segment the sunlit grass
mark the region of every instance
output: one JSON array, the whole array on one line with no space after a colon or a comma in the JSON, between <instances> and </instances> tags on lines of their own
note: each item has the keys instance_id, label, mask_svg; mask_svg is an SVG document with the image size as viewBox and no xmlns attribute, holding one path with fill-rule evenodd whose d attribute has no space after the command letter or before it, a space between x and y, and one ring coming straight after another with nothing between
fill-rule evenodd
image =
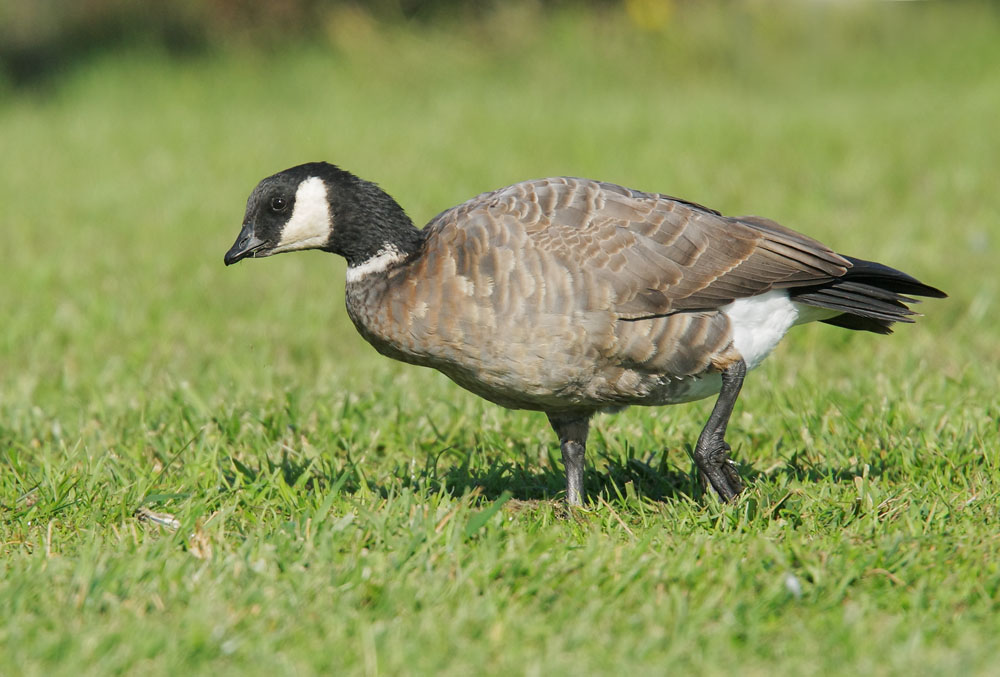
<instances>
[{"instance_id":1,"label":"sunlit grass","mask_svg":"<svg viewBox=\"0 0 1000 677\"><path fill-rule=\"evenodd\" d=\"M998 363L998 136L1000 33L992 10L941 3L766 12L750 3L731 16L679 7L662 32L640 32L619 15L545 17L525 9L476 25L382 29L355 15L355 29L331 30L331 44L269 54L230 53L176 63L144 53L115 54L82 65L47 90L6 92L0 107L3 273L0 278L0 595L7 621L0 626L0 674L202 673L537 674L786 673L990 673L997 655ZM765 214L849 253L893 264L952 294L922 306L928 316L886 338L820 326L800 328L747 382L729 436L751 488L735 507L702 495L688 456L711 402L598 417L588 455L589 510L569 514L557 500L563 479L554 438L541 415L505 411L465 393L436 373L386 361L362 342L343 312L343 262L318 252L222 267L250 189L266 173L323 158L380 183L420 222L475 193L531 176L582 175L687 197L733 213ZM177 517L176 532L135 518L139 507Z\"/></svg>"}]
</instances>

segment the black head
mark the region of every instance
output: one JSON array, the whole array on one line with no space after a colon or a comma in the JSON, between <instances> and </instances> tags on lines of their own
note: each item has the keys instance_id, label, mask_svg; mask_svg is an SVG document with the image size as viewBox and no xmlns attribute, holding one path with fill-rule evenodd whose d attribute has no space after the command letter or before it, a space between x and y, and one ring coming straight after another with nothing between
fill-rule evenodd
<instances>
[{"instance_id":1,"label":"black head","mask_svg":"<svg viewBox=\"0 0 1000 677\"><path fill-rule=\"evenodd\" d=\"M308 163L288 169L266 178L259 183L249 197L241 231L234 244L224 257L227 266L249 257L262 257L286 251L327 247L333 228L331 216L329 189L332 182L336 182L339 174L348 174L327 163Z\"/></svg>"},{"instance_id":2,"label":"black head","mask_svg":"<svg viewBox=\"0 0 1000 677\"><path fill-rule=\"evenodd\" d=\"M389 246L401 252L412 252L422 239L400 206L378 187L328 163L316 162L293 167L262 180L249 196L241 232L225 257L226 266L249 257L263 257L282 252L309 249L320 249L344 255L350 264L365 260L376 252Z\"/></svg>"}]
</instances>

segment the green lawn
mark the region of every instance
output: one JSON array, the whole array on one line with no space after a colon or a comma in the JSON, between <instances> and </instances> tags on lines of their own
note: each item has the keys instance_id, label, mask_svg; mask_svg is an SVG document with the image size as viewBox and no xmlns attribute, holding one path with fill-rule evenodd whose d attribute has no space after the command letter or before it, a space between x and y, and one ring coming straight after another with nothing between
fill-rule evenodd
<instances>
[{"instance_id":1,"label":"green lawn","mask_svg":"<svg viewBox=\"0 0 1000 677\"><path fill-rule=\"evenodd\" d=\"M996 674L1000 650L1000 413L1000 248L1000 14L985 5L925 3L826 4L777 16L768 5L749 3L727 15L681 8L662 32L640 33L619 15L541 17L516 9L475 25L381 30L354 13L330 21L330 45L264 52L234 51L173 61L150 51L110 54L82 63L41 90L0 90L0 230L4 260L0 287L0 675L207 674ZM588 453L589 509L568 513L559 500L563 479L554 437L542 415L501 410L463 391L437 373L384 360L357 335L343 311L343 261L317 252L223 267L221 258L238 231L246 196L259 178L295 163L326 158L381 184L420 222L478 192L539 175L581 175L686 197L731 212L767 215L851 254L885 261L951 293L951 299L924 303L925 318L887 338L816 325L798 329L747 381L728 434L750 488L733 507L701 493L688 455L712 402L598 417ZM135 519L140 506L177 517L177 531Z\"/></svg>"}]
</instances>

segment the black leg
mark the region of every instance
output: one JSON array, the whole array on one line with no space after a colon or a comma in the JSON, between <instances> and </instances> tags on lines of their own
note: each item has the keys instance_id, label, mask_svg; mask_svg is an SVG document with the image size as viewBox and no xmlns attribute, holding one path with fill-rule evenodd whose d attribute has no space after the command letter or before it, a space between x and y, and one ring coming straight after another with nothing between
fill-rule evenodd
<instances>
[{"instance_id":1,"label":"black leg","mask_svg":"<svg viewBox=\"0 0 1000 677\"><path fill-rule=\"evenodd\" d=\"M742 359L725 369L721 374L722 385L717 402L700 436L694 452L694 460L703 478L707 480L723 501L731 501L743 490L743 485L735 466L729 457L730 446L724 440L727 425L742 386L746 372L746 364Z\"/></svg>"},{"instance_id":2,"label":"black leg","mask_svg":"<svg viewBox=\"0 0 1000 677\"><path fill-rule=\"evenodd\" d=\"M569 505L578 506L582 504L584 463L586 442L589 428L589 416L561 418L549 414L549 421L559 438L563 462L565 467L567 479L567 487L566 500Z\"/></svg>"}]
</instances>

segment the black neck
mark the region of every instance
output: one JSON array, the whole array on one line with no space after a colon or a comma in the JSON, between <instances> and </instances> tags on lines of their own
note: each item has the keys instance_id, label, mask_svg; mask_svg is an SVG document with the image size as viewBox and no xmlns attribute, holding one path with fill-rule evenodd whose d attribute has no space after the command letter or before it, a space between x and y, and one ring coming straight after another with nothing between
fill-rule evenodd
<instances>
[{"instance_id":1,"label":"black neck","mask_svg":"<svg viewBox=\"0 0 1000 677\"><path fill-rule=\"evenodd\" d=\"M405 255L412 255L421 248L425 234L414 225L401 206L390 196L375 184L328 164L325 178L328 186L333 226L333 232L325 250L344 256L349 265L358 265L387 250L394 249Z\"/></svg>"}]
</instances>

